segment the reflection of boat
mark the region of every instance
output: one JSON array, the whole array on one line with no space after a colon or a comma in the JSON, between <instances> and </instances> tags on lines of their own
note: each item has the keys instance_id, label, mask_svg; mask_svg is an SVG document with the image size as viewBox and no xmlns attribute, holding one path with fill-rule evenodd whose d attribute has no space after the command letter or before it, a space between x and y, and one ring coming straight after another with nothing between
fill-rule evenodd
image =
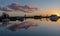
<instances>
[{"instance_id":1,"label":"reflection of boat","mask_svg":"<svg viewBox=\"0 0 60 36\"><path fill-rule=\"evenodd\" d=\"M51 21L57 21L59 17L56 15L52 15L49 17Z\"/></svg>"}]
</instances>

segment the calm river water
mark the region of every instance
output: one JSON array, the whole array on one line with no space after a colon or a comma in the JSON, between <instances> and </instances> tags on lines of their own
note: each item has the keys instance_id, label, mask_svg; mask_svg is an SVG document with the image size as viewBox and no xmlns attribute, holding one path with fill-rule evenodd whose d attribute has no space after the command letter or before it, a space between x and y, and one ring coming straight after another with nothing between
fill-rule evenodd
<instances>
[{"instance_id":1,"label":"calm river water","mask_svg":"<svg viewBox=\"0 0 60 36\"><path fill-rule=\"evenodd\" d=\"M52 21L50 21L49 18L48 21L46 19L42 19L42 21L40 21L40 19L36 20L35 19L27 19L27 20L25 20L24 22L15 21L13 22L13 21L9 22L8 24L2 25L2 23L0 23L0 36L60 36L60 20L57 21L57 22L52 22ZM12 29L9 29L9 27L12 27ZM17 24L17 26L14 26L15 25ZM19 26L19 24L21 25ZM34 24L33 26L32 24ZM15 27L16 29L14 29ZM26 27L26 26L28 26ZM23 25L22 25L23 24ZM30 25L31 24L31 25ZM13 27L12 26L13 26ZM16 31L17 30L17 31Z\"/></svg>"}]
</instances>

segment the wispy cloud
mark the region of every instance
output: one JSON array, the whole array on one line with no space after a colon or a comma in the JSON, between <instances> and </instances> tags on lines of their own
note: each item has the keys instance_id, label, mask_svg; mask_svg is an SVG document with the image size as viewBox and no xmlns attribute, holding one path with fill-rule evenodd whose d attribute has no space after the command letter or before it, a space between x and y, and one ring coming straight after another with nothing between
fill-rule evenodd
<instances>
[{"instance_id":1,"label":"wispy cloud","mask_svg":"<svg viewBox=\"0 0 60 36\"><path fill-rule=\"evenodd\" d=\"M27 6L29 5L22 6L17 3L12 3L12 4L5 7L0 8L0 10L5 11L17 11L17 10L25 12L33 12L38 10L39 9L31 6Z\"/></svg>"}]
</instances>

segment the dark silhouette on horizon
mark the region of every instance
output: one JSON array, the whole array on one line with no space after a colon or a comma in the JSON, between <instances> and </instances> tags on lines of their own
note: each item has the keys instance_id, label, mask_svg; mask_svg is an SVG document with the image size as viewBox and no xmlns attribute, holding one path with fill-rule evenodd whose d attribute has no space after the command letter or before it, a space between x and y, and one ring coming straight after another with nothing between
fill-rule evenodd
<instances>
[{"instance_id":1,"label":"dark silhouette on horizon","mask_svg":"<svg viewBox=\"0 0 60 36\"><path fill-rule=\"evenodd\" d=\"M50 16L40 16L42 15L38 16L37 15L33 16L25 16L27 15L23 16L19 16L11 17L7 14L5 13L4 12L2 16L0 16L0 22L5 22L14 21L18 20L22 22L26 19L31 19L29 18L34 19L44 19L42 18L50 19L52 21L57 21L60 17L60 16L54 15L53 14Z\"/></svg>"}]
</instances>

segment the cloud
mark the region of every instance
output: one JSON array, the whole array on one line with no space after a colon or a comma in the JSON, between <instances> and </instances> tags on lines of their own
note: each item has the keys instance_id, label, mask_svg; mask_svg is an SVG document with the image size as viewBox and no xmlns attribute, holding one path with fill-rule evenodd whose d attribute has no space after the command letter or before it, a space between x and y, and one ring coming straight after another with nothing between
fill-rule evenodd
<instances>
[{"instance_id":1,"label":"cloud","mask_svg":"<svg viewBox=\"0 0 60 36\"><path fill-rule=\"evenodd\" d=\"M15 11L19 10L25 12L33 12L38 10L38 8L35 8L31 6L25 5L26 6L22 6L17 3L12 3L12 4L6 7L4 7L0 8L0 10L5 11Z\"/></svg>"},{"instance_id":2,"label":"cloud","mask_svg":"<svg viewBox=\"0 0 60 36\"><path fill-rule=\"evenodd\" d=\"M4 7L0 10L5 11L12 11L14 10L7 7Z\"/></svg>"}]
</instances>

